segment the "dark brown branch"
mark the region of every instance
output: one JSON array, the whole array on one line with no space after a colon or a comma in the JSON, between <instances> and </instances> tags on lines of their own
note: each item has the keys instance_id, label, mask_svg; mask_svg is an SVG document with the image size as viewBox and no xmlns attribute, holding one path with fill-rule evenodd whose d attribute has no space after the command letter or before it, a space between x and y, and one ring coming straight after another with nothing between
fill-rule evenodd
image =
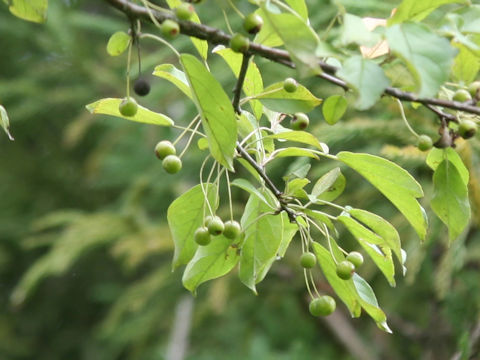
<instances>
[{"instance_id":1,"label":"dark brown branch","mask_svg":"<svg viewBox=\"0 0 480 360\"><path fill-rule=\"evenodd\" d=\"M410 92L406 92L396 88L389 87L384 90L385 94L404 101L421 103L431 109L428 105L438 106L480 115L480 107L474 106L470 104L434 98L420 98L416 95ZM188 21L178 21L181 31L183 34L205 40L214 45L223 45L228 46L231 36L218 29L209 26ZM260 44L251 43L249 49L245 54L256 55L265 58L295 69L295 65L287 51L264 46ZM104 0L130 17L151 21L149 14L146 8L132 3L127 0ZM319 65L323 72L320 77L346 90L350 89L346 82L335 76L337 68L324 62L319 60ZM169 14L152 10L153 15L160 23L167 19L172 19L177 20L174 16ZM447 117L448 121L454 118Z\"/></svg>"},{"instance_id":2,"label":"dark brown branch","mask_svg":"<svg viewBox=\"0 0 480 360\"><path fill-rule=\"evenodd\" d=\"M265 172L263 168L262 168L238 142L236 148L241 157L245 159L255 170L263 179L265 181L265 185L271 190L274 195L279 201L281 209L286 212L289 218L290 222L296 222L296 216L294 211L288 207L283 198L283 194L276 186L271 180Z\"/></svg>"},{"instance_id":3,"label":"dark brown branch","mask_svg":"<svg viewBox=\"0 0 480 360\"><path fill-rule=\"evenodd\" d=\"M234 110L238 114L242 113L239 105L240 101L241 93L245 79L248 68L249 63L251 56L250 54L245 54L247 55L243 55L243 57L241 67L237 81L234 90L234 97L232 102Z\"/></svg>"}]
</instances>

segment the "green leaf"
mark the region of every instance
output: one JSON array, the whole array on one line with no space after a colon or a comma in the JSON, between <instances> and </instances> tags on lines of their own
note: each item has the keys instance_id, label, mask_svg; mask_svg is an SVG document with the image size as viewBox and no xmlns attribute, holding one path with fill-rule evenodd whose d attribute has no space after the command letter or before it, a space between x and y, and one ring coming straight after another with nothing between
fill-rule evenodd
<instances>
[{"instance_id":1,"label":"green leaf","mask_svg":"<svg viewBox=\"0 0 480 360\"><path fill-rule=\"evenodd\" d=\"M287 182L286 186L285 191L284 190L286 196L293 196L298 198L302 198L306 199L307 198L307 194L305 190L304 189L305 186L311 182L306 178L302 179L297 178Z\"/></svg>"},{"instance_id":2,"label":"green leaf","mask_svg":"<svg viewBox=\"0 0 480 360\"><path fill-rule=\"evenodd\" d=\"M240 178L238 178L231 182L231 185L236 186L248 192L252 195L256 196L261 200L269 207L270 207L270 210L274 209L270 203L263 194L260 190L259 190L252 184L248 180Z\"/></svg>"},{"instance_id":3,"label":"green leaf","mask_svg":"<svg viewBox=\"0 0 480 360\"><path fill-rule=\"evenodd\" d=\"M190 37L190 39L200 55L204 60L206 60L208 55L208 42L194 37ZM181 0L167 0L168 6L172 9L173 9L179 6L183 1ZM196 12L194 12L191 17L189 21L200 24L201 23L199 18Z\"/></svg>"},{"instance_id":4,"label":"green leaf","mask_svg":"<svg viewBox=\"0 0 480 360\"><path fill-rule=\"evenodd\" d=\"M344 96L338 95L332 95L325 100L322 106L322 112L326 122L331 125L337 123L344 114L347 108L347 101Z\"/></svg>"},{"instance_id":5,"label":"green leaf","mask_svg":"<svg viewBox=\"0 0 480 360\"><path fill-rule=\"evenodd\" d=\"M468 195L468 188L457 168L453 163L446 159L441 162L436 169L433 176L434 190L434 194L431 203L431 208L448 228L450 241L456 239L462 232L468 224L470 217L470 205Z\"/></svg>"},{"instance_id":6,"label":"green leaf","mask_svg":"<svg viewBox=\"0 0 480 360\"><path fill-rule=\"evenodd\" d=\"M371 60L365 59L360 56L354 56L346 60L342 68L338 71L337 75L343 79L355 90L357 97L356 107L361 110L367 109L374 105L380 97L385 89L389 86L390 82L388 78L385 75L381 67Z\"/></svg>"},{"instance_id":7,"label":"green leaf","mask_svg":"<svg viewBox=\"0 0 480 360\"><path fill-rule=\"evenodd\" d=\"M317 55L317 50L320 46L320 40L315 32L306 22L306 20L289 13L284 13L276 14L269 11L263 3L261 6L265 16L264 19L282 40L286 48L300 73L301 77L321 72L320 71Z\"/></svg>"},{"instance_id":8,"label":"green leaf","mask_svg":"<svg viewBox=\"0 0 480 360\"><path fill-rule=\"evenodd\" d=\"M341 222L346 226L349 231L372 259L384 275L391 286L395 286L395 279L394 277L395 271L390 247L388 247L385 240L349 216L345 215L342 215L337 218Z\"/></svg>"},{"instance_id":9,"label":"green leaf","mask_svg":"<svg viewBox=\"0 0 480 360\"><path fill-rule=\"evenodd\" d=\"M315 184L311 194L310 200L315 202L316 200L331 201L335 200L339 196L340 196L344 189L346 184L346 179L341 173L340 168L334 168L322 176ZM321 204L322 202L318 202Z\"/></svg>"},{"instance_id":10,"label":"green leaf","mask_svg":"<svg viewBox=\"0 0 480 360\"><path fill-rule=\"evenodd\" d=\"M392 162L383 158L367 154L357 154L349 152L340 152L337 156L339 160L358 172L364 177L394 204L397 208L407 219L414 228L421 239L425 239L427 227L427 220L425 212L416 199L423 196L423 191L421 187L418 183L408 172Z\"/></svg>"},{"instance_id":11,"label":"green leaf","mask_svg":"<svg viewBox=\"0 0 480 360\"><path fill-rule=\"evenodd\" d=\"M308 157L313 158L319 160L318 156L309 149L302 148L296 147L290 147L286 148L282 148L276 150L270 155L275 158L288 157Z\"/></svg>"},{"instance_id":12,"label":"green leaf","mask_svg":"<svg viewBox=\"0 0 480 360\"><path fill-rule=\"evenodd\" d=\"M109 55L113 56L117 56L123 53L128 47L130 43L131 39L131 37L126 33L122 31L118 31L113 34L109 39L107 45L107 51Z\"/></svg>"},{"instance_id":13,"label":"green leaf","mask_svg":"<svg viewBox=\"0 0 480 360\"><path fill-rule=\"evenodd\" d=\"M296 230L296 226L289 223L287 215L283 212L277 215L263 215L272 211L258 196L251 195L245 208L241 221L242 228L245 229L245 239L242 247L241 254L239 276L241 281L249 288L256 293L256 284L262 281L273 263L278 256L282 256L287 247L294 235Z\"/></svg>"},{"instance_id":14,"label":"green leaf","mask_svg":"<svg viewBox=\"0 0 480 360\"><path fill-rule=\"evenodd\" d=\"M447 160L455 166L461 177L464 184L468 186L469 178L469 172L461 159L459 155L453 148L449 148L443 149L433 148L429 153L426 160L427 165L433 170L435 171L443 160Z\"/></svg>"},{"instance_id":15,"label":"green leaf","mask_svg":"<svg viewBox=\"0 0 480 360\"><path fill-rule=\"evenodd\" d=\"M198 246L194 240L194 233L196 229L202 226L205 212L205 197L200 184L184 193L174 201L170 205L167 212L167 218L169 226L175 246L174 257L172 263L172 270L181 265L186 264L192 259ZM205 191L208 195L208 201L214 212L218 205L215 200L216 198L216 187L211 184L204 184Z\"/></svg>"},{"instance_id":16,"label":"green leaf","mask_svg":"<svg viewBox=\"0 0 480 360\"><path fill-rule=\"evenodd\" d=\"M381 37L379 34L369 31L366 27L364 23L361 18L348 13L344 15L343 30L341 38L342 44L347 45L353 43L370 47L376 44L381 41Z\"/></svg>"},{"instance_id":17,"label":"green leaf","mask_svg":"<svg viewBox=\"0 0 480 360\"><path fill-rule=\"evenodd\" d=\"M435 96L441 86L447 81L452 63L456 52L447 39L441 37L437 35L424 25L412 23L406 23L399 25L395 25L387 29L386 36L390 48L393 53L403 59L414 78L418 89L418 96L423 98Z\"/></svg>"},{"instance_id":18,"label":"green leaf","mask_svg":"<svg viewBox=\"0 0 480 360\"><path fill-rule=\"evenodd\" d=\"M400 263L403 262L400 237L395 227L383 218L373 213L360 209L349 209L348 213L356 219L364 224L370 229L378 235L384 240L384 244L392 249Z\"/></svg>"},{"instance_id":19,"label":"green leaf","mask_svg":"<svg viewBox=\"0 0 480 360\"><path fill-rule=\"evenodd\" d=\"M263 82L261 74L256 64L251 60L249 64L243 85L243 90L248 97L263 92ZM213 50L213 52L220 55L229 66L233 73L238 79L243 59L243 54L235 53L230 48L218 47ZM256 118L259 119L262 115L262 104L256 100L251 100L250 103Z\"/></svg>"},{"instance_id":20,"label":"green leaf","mask_svg":"<svg viewBox=\"0 0 480 360\"><path fill-rule=\"evenodd\" d=\"M169 81L176 86L186 95L192 100L192 95L189 86L188 81L184 73L176 68L174 65L168 64L163 64L155 67L153 75L163 78Z\"/></svg>"},{"instance_id":21,"label":"green leaf","mask_svg":"<svg viewBox=\"0 0 480 360\"><path fill-rule=\"evenodd\" d=\"M97 101L93 103L86 105L88 111L93 114L101 114L110 115L123 118L128 120L142 123L158 125L163 126L172 126L174 123L172 119L163 114L157 113L139 105L136 115L131 117L127 117L120 114L119 110L119 106L122 100L117 98L106 98Z\"/></svg>"},{"instance_id":22,"label":"green leaf","mask_svg":"<svg viewBox=\"0 0 480 360\"><path fill-rule=\"evenodd\" d=\"M468 84L474 81L480 69L480 61L479 57L474 55L467 47L461 44L454 44L460 50L458 54L455 59L452 69L452 73L456 80Z\"/></svg>"},{"instance_id":23,"label":"green leaf","mask_svg":"<svg viewBox=\"0 0 480 360\"><path fill-rule=\"evenodd\" d=\"M273 134L268 136L269 138L287 140L301 143L311 145L317 148L323 152L329 152L325 150L325 145L319 141L315 136L308 132L302 131L288 131L283 133Z\"/></svg>"},{"instance_id":24,"label":"green leaf","mask_svg":"<svg viewBox=\"0 0 480 360\"><path fill-rule=\"evenodd\" d=\"M6 0L7 4L9 5L9 9L12 14L22 19L29 21L38 23L42 23L46 21L47 15L48 4L48 0Z\"/></svg>"},{"instance_id":25,"label":"green leaf","mask_svg":"<svg viewBox=\"0 0 480 360\"><path fill-rule=\"evenodd\" d=\"M196 106L202 118L203 127L208 139L210 151L212 155L220 164L233 171L233 158L235 150L237 137L237 124L233 107L229 98L219 83L200 61L193 56L188 54L182 54L180 60L187 76Z\"/></svg>"},{"instance_id":26,"label":"green leaf","mask_svg":"<svg viewBox=\"0 0 480 360\"><path fill-rule=\"evenodd\" d=\"M308 18L308 9L306 5L305 0L285 0L285 1L291 8L292 9L304 19L307 20Z\"/></svg>"},{"instance_id":27,"label":"green leaf","mask_svg":"<svg viewBox=\"0 0 480 360\"><path fill-rule=\"evenodd\" d=\"M7 135L10 140L13 141L14 139L9 130L10 126L9 118L6 110L1 104L0 106L0 125L3 129Z\"/></svg>"},{"instance_id":28,"label":"green leaf","mask_svg":"<svg viewBox=\"0 0 480 360\"><path fill-rule=\"evenodd\" d=\"M255 98L260 100L264 106L274 111L282 113L291 114L298 112L309 112L322 103L322 100L316 97L305 87L300 84L299 83L296 92L290 93L283 89L283 82L278 82L267 87L263 93L257 95Z\"/></svg>"},{"instance_id":29,"label":"green leaf","mask_svg":"<svg viewBox=\"0 0 480 360\"><path fill-rule=\"evenodd\" d=\"M462 33L467 33L480 34L480 5L471 5L460 9L458 15L461 19L461 26L460 28Z\"/></svg>"},{"instance_id":30,"label":"green leaf","mask_svg":"<svg viewBox=\"0 0 480 360\"><path fill-rule=\"evenodd\" d=\"M238 246L232 246L232 240L222 236L215 237L211 243L206 246L199 246L196 251L194 256L185 269L182 279L183 284L185 288L194 293L199 285L209 280L220 277L230 272L239 261Z\"/></svg>"},{"instance_id":31,"label":"green leaf","mask_svg":"<svg viewBox=\"0 0 480 360\"><path fill-rule=\"evenodd\" d=\"M424 0L420 1L416 0L403 0L392 18L387 21L389 26L400 23L406 21L421 21L426 17L433 11L439 7L445 4L456 3L466 3L466 0Z\"/></svg>"}]
</instances>

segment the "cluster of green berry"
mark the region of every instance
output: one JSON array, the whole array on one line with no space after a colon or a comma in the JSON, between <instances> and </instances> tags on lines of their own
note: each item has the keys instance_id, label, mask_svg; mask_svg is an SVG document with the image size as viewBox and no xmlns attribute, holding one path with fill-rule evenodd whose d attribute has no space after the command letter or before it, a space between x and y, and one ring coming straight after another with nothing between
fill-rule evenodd
<instances>
[{"instance_id":1,"label":"cluster of green berry","mask_svg":"<svg viewBox=\"0 0 480 360\"><path fill-rule=\"evenodd\" d=\"M353 250L352 252L348 253L345 260L337 263L336 268L336 273L342 280L350 280L356 270L362 265L364 260L362 254ZM309 311L314 316L327 316L334 312L336 305L335 301L331 296L325 295L324 295L313 298L309 305ZM305 269L312 269L316 264L317 260L314 253L308 251L303 253L300 259L300 265Z\"/></svg>"},{"instance_id":2,"label":"cluster of green berry","mask_svg":"<svg viewBox=\"0 0 480 360\"><path fill-rule=\"evenodd\" d=\"M257 34L261 29L263 25L263 18L259 15L255 13L251 13L244 18L243 24L243 28L247 33L252 34ZM235 33L232 37L230 41L230 48L235 52L242 53L246 53L250 46L250 40L245 36L240 33Z\"/></svg>"},{"instance_id":3,"label":"cluster of green berry","mask_svg":"<svg viewBox=\"0 0 480 360\"><path fill-rule=\"evenodd\" d=\"M237 239L241 235L242 231L241 226L237 221L233 220L229 220L224 223L220 217L216 216L209 216L205 218L204 225L195 230L194 239L197 244L203 246L208 245L211 241L211 236L218 236L222 234L227 238L233 240Z\"/></svg>"},{"instance_id":4,"label":"cluster of green berry","mask_svg":"<svg viewBox=\"0 0 480 360\"><path fill-rule=\"evenodd\" d=\"M155 147L155 153L158 158L162 160L162 165L166 172L170 174L174 174L179 172L182 167L182 162L180 158L176 154L176 148L171 142L167 140L163 140L158 143Z\"/></svg>"}]
</instances>

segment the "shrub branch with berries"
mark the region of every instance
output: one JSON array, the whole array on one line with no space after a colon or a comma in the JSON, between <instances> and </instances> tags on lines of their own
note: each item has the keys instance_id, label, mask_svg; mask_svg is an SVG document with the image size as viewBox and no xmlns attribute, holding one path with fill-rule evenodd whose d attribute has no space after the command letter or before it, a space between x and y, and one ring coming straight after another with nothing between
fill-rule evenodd
<instances>
[{"instance_id":1,"label":"shrub branch with berries","mask_svg":"<svg viewBox=\"0 0 480 360\"><path fill-rule=\"evenodd\" d=\"M379 306L373 290L360 273L364 258L376 265L391 286L395 286L396 266L404 275L406 255L395 227L382 217L360 208L362 204L342 206L335 202L347 184L341 168L349 167L359 173L394 205L423 241L427 236L428 221L419 200L424 194L421 186L409 172L387 159L369 154L344 151L332 154L320 136L308 131L310 123L319 119L310 119L307 113L321 105L324 119L330 125L340 124L348 108L363 110L390 103L398 107L398 117L419 152L427 152L426 161L433 171L434 194L429 206L448 229L450 241L454 241L468 226L471 211L468 199L468 171L455 150L457 143L476 136L479 113L480 83L476 81L479 60L477 39L480 29L475 22L480 6L457 4L451 10L452 17L462 18L461 22L446 22L433 29L422 22L431 12L443 5L444 1L433 1L425 8L420 1L403 0L395 13L374 31L369 31L366 20L343 11L339 24L334 18L328 29L316 29L311 26L305 1L250 0L250 13L244 14L229 2L242 21L243 28L233 29L226 16L228 33L201 23L195 8L217 6L212 0L186 2L168 0L165 8L148 1L104 0L127 16L129 31L113 33L107 44L107 52L114 57L126 53L126 89L124 98L105 98L86 106L91 113L111 115L134 121L162 126L174 126L182 131L176 139L164 139L157 144L155 152L167 174L178 174L182 168L182 160L193 141L208 152L201 167L198 184L183 194L170 205L167 217L175 245L172 269L185 265L183 285L194 293L200 284L238 269L239 280L254 292L275 261L283 257L292 241L300 241L302 252L299 262L310 299L309 312L315 316L327 316L335 310L338 298L355 318L365 311L384 331L390 331L385 314ZM130 93L130 67L134 47L140 52L140 42L149 40L169 48L177 58L173 64L159 64L152 74L175 85L197 107L198 113L186 127L163 114L144 108ZM312 163L329 162L339 165L317 179L308 178L309 164L279 179L268 175L267 165L284 157L310 159ZM439 134L418 134L409 123L404 107L408 105L430 111ZM219 56L226 62L237 80L231 97L208 69L209 56ZM265 86L259 61L261 57L297 70L297 75ZM310 79L335 85L341 92L319 99L304 84ZM250 196L239 219L234 219L231 187L238 187ZM338 226L346 228L358 242L358 249L345 249L337 231ZM190 37L197 54L178 52L174 43L181 34ZM388 71L393 63L411 74L410 82L401 83ZM138 96L149 95L150 85L147 78L139 77L132 86ZM329 294L319 291L316 279L322 275L333 289ZM216 212L224 204L230 208L229 218L221 219ZM143 32L142 26L150 22L157 28L153 33ZM228 198L219 198L221 184L228 188ZM237 176L241 167L251 176L247 179ZM188 139L182 150L176 148L183 137Z\"/></svg>"}]
</instances>

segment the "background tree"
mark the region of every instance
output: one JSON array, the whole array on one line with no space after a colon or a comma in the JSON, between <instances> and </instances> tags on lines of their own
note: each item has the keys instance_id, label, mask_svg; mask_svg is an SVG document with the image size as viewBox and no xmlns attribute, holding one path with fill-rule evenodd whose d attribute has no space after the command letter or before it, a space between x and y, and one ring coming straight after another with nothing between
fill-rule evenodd
<instances>
[{"instance_id":1,"label":"background tree","mask_svg":"<svg viewBox=\"0 0 480 360\"><path fill-rule=\"evenodd\" d=\"M2 277L7 287L3 301L12 307L5 316L2 346L6 358L65 358L157 358L166 353L173 309L181 293L178 276L169 273L172 244L165 225L158 217L173 199L198 182L199 165L206 154L191 146L184 158L182 174L168 179L154 157L153 148L159 139L174 139L179 132L107 118L97 121L81 110L81 106L102 97L124 97L125 58L107 58L104 48L107 38L119 29L125 32L130 25L123 16L113 19L109 7L97 2L79 2L74 5L50 4L48 22L41 26L23 23L3 11L0 31L8 34L0 97L11 118L17 143L8 144L5 137L2 153L2 246ZM425 155L408 145L416 142L402 124L398 105L387 97L367 112L356 112L351 105L336 127L324 124L319 108L310 113L310 131L330 147L330 155L344 150L382 155L401 164L420 181L427 196L422 202L430 217L430 233L422 246L402 216L372 187L344 167L348 185L337 204L365 208L390 220L400 232L407 255L407 278L392 290L370 259L362 266L361 275L372 284L395 332L393 336L379 335L368 319L343 321L347 309L338 303L338 310L325 320L340 342L318 344L319 332L326 334L327 329L314 327L315 320L310 317L298 260L301 253L299 239L294 240L283 261L274 263L269 279L260 285L259 297L253 297L231 275L199 289L192 334L191 358L213 358L211 347L221 347L220 356L263 358L274 356L310 358L321 352L323 357L340 357L348 351L358 358L450 357L459 355L475 356L478 310L478 254L474 221L447 250L448 236L428 208L432 194L431 171L425 164ZM349 44L347 27L353 25L359 35L357 19L343 11L386 18L395 4L362 4L362 8L316 2L309 5L311 26L331 45ZM468 23L477 9L450 5L437 8L423 21L435 31L439 19L451 12L449 20L468 19L451 40L460 48L452 73L458 86L465 87L474 80L479 65L475 55L475 22ZM185 125L196 115L195 107L164 81L152 79L152 92L140 103ZM435 106L436 115L423 108L405 111L413 129L433 136L440 125L447 142L444 123L454 123L452 116ZM329 98L323 105L324 118L334 123L335 116L329 116L327 103L338 109L344 102L343 91L317 79L298 79L318 98ZM141 40L142 72L146 77L159 62L176 61L169 49ZM405 65L396 60L383 62L387 75L407 89L424 93L425 78L412 82ZM475 209L476 177L474 170L476 140L457 141L457 148L470 172L470 198ZM281 186L280 178L307 164L305 157L293 161L281 158L268 166L268 176ZM276 83L297 73L255 57L266 85ZM210 68L226 90L234 87L235 81L223 63L209 54ZM205 3L196 7L201 18L212 19L209 25L227 30L221 11ZM441 104L476 112L474 105L449 102L456 87L448 83L440 91ZM233 187L234 215L241 217L248 194ZM317 180L335 165L330 162L316 162L308 177ZM359 248L343 226L338 228L340 243L346 249ZM243 23L229 5L225 7L231 28L240 29ZM349 66L359 62L372 63L351 56L358 48L352 45L342 50ZM178 37L172 42L181 53L194 51L186 37ZM317 272L316 284L322 293L335 294ZM376 342L377 354L367 354L362 342ZM450 231L462 232L463 218L450 224ZM342 20L343 27L335 24L330 32L322 33L332 19ZM256 9L250 4L237 3L244 15ZM77 108L78 118L66 123L63 118ZM228 218L228 204L223 201L218 213ZM267 98L262 105L276 108L280 102ZM142 32L159 33L156 28L143 23ZM418 67L417 57L405 58L407 65ZM354 83L344 62L343 79ZM459 166L453 152L447 151L449 162ZM416 15L411 19L419 20L433 8ZM135 63L131 67L132 80L137 77ZM279 326L288 321L299 328ZM221 200L229 197L222 188ZM347 93L348 103L357 101ZM416 27L416 38L424 29ZM309 146L296 155L305 155ZM438 122L438 111L445 121ZM467 115L456 112L461 120Z\"/></svg>"}]
</instances>

